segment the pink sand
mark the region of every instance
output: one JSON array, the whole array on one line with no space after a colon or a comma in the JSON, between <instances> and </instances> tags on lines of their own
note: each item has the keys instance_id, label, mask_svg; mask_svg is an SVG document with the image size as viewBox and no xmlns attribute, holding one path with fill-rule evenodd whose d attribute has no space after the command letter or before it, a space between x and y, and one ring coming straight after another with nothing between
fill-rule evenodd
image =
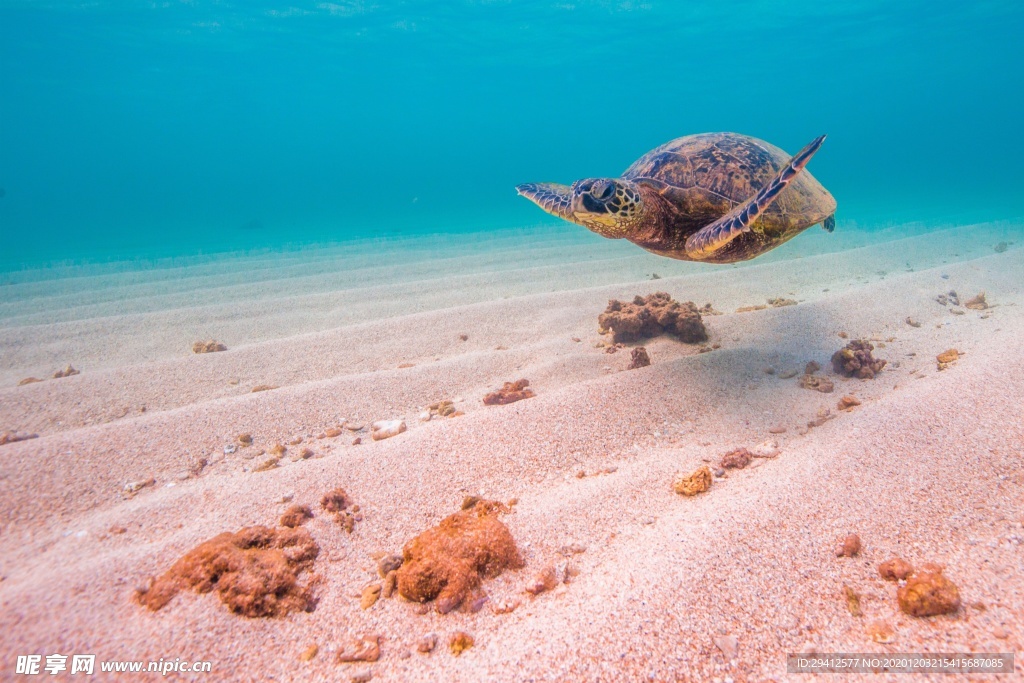
<instances>
[{"instance_id":1,"label":"pink sand","mask_svg":"<svg viewBox=\"0 0 1024 683\"><path fill-rule=\"evenodd\" d=\"M533 231L473 239L471 248L425 239L134 266L115 264L16 274L0 298L0 428L40 433L40 438L0 447L0 680L12 679L17 654L95 653L99 660L210 660L213 674L180 675L181 680L341 680L368 670L376 681L809 680L786 672L786 652L1013 652L1024 640L1024 234L1018 225L982 225L931 232L808 233L763 259L736 267L713 267L659 259L625 243ZM316 610L272 620L231 615L214 594L182 593L156 614L132 602L133 590L204 539L251 524L275 525L287 495L318 510L307 526L322 549L314 570L325 578ZM459 507L468 493L518 503L506 519L527 565L484 584L492 602L521 601L514 613L423 613L397 596L361 610L359 592L376 577L374 555L391 552ZM628 372L629 350L606 354L595 322L608 301L661 290L726 313L705 318L713 353L663 337L648 343L652 366ZM964 600L956 615L919 619L903 615L877 564L892 557L942 564ZM708 493L686 499L670 489L674 476L771 438L782 453L716 479ZM828 357L846 342L838 333L874 342L889 364L875 381L832 375ZM571 558L580 573L565 586L532 598L523 587L572 542L587 549ZM409 430L385 441L314 438L331 426L401 418ZM348 535L315 506L323 493L340 485L361 506L364 519ZM253 452L299 436L317 456L260 473ZM336 652L364 632L380 635L381 660L368 664L337 664ZM809 391L778 374L819 362L837 385L832 395ZM524 376L538 396L506 406L483 407L482 395ZM984 290L993 309L956 314L933 298L952 289L964 300ZM420 422L424 405L454 399L462 417ZM854 531L865 547L857 558L836 558L834 544ZM455 631L471 633L477 645L456 658L445 645ZM81 375L18 387L23 376L47 377L70 362ZM191 342L214 338L228 344L228 352L194 356ZM797 298L797 306L733 313L772 297ZM868 627L886 621L897 633L889 645L873 642ZM843 598L844 584L860 594L864 616L852 617ZM442 638L432 655L415 652L415 641L430 631ZM965 355L941 372L934 356L952 347ZM255 446L222 455L242 431L253 434ZM124 485L151 478L157 483L127 498ZM189 464L202 456L214 461L198 476L188 476ZM863 402L849 413L835 407L849 393ZM808 431L806 424L827 408L836 417ZM714 643L737 639L732 659ZM299 655L314 643L320 654L305 662ZM992 249L998 241L1017 241L1003 254ZM261 383L280 388L250 394Z\"/></svg>"}]
</instances>

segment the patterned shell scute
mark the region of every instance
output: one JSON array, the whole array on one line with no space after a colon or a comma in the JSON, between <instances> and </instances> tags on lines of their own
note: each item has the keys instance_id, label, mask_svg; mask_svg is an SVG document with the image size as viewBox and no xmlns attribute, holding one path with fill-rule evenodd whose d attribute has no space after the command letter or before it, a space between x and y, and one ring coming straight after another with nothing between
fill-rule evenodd
<instances>
[{"instance_id":1,"label":"patterned shell scute","mask_svg":"<svg viewBox=\"0 0 1024 683\"><path fill-rule=\"evenodd\" d=\"M747 136L729 133L711 133L682 137L669 142L645 154L623 173L624 178L635 180L645 178L664 184L662 195L682 203L692 203L692 193L695 189L712 202L723 201L732 206L746 201L772 179L789 161L791 156L772 144ZM808 172L800 174L767 212L782 218L788 215L790 220L813 216L819 220L834 211L835 206L830 194Z\"/></svg>"}]
</instances>

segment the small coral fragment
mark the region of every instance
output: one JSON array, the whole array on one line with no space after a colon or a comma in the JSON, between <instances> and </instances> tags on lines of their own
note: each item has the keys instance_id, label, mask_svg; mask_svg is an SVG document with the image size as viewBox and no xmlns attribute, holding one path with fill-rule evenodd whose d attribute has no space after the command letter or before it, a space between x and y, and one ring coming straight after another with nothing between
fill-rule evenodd
<instances>
[{"instance_id":1,"label":"small coral fragment","mask_svg":"<svg viewBox=\"0 0 1024 683\"><path fill-rule=\"evenodd\" d=\"M232 612L249 617L271 617L282 616L292 611L308 611L314 606L313 581L304 586L298 583L298 575L311 568L320 548L304 528L288 529L272 529L262 526L245 527L236 533L223 533L201 544L182 557L147 589L136 594L136 601L154 611L161 609L182 589L191 589L202 594L216 589L221 600Z\"/></svg>"},{"instance_id":2,"label":"small coral fragment","mask_svg":"<svg viewBox=\"0 0 1024 683\"><path fill-rule=\"evenodd\" d=\"M848 534L836 547L835 553L837 557L855 557L861 552L861 540L857 534Z\"/></svg>"},{"instance_id":3,"label":"small coral fragment","mask_svg":"<svg viewBox=\"0 0 1024 683\"><path fill-rule=\"evenodd\" d=\"M533 580L529 582L525 588L526 592L535 595L551 590L558 584L558 579L555 567L549 564L545 566L537 576Z\"/></svg>"},{"instance_id":4,"label":"small coral fragment","mask_svg":"<svg viewBox=\"0 0 1024 683\"><path fill-rule=\"evenodd\" d=\"M383 579L390 573L399 569L403 563L403 559L402 556L394 554L387 554L378 561L377 568L378 573Z\"/></svg>"},{"instance_id":5,"label":"small coral fragment","mask_svg":"<svg viewBox=\"0 0 1024 683\"><path fill-rule=\"evenodd\" d=\"M250 393L254 393L272 390L279 388L275 385L263 384L256 386L252 388Z\"/></svg>"},{"instance_id":6,"label":"small coral fragment","mask_svg":"<svg viewBox=\"0 0 1024 683\"><path fill-rule=\"evenodd\" d=\"M831 359L834 371L847 377L857 377L863 379L873 379L886 365L887 361L873 358L872 353L874 346L866 340L853 340L834 354Z\"/></svg>"},{"instance_id":7,"label":"small coral fragment","mask_svg":"<svg viewBox=\"0 0 1024 683\"><path fill-rule=\"evenodd\" d=\"M917 617L931 616L956 612L960 605L960 597L957 587L950 580L943 576L941 571L926 572L910 577L905 585L899 588L897 592L897 599L901 610L906 614Z\"/></svg>"},{"instance_id":8,"label":"small coral fragment","mask_svg":"<svg viewBox=\"0 0 1024 683\"><path fill-rule=\"evenodd\" d=\"M39 434L15 431L4 431L0 436L0 445L38 438Z\"/></svg>"},{"instance_id":9,"label":"small coral fragment","mask_svg":"<svg viewBox=\"0 0 1024 683\"><path fill-rule=\"evenodd\" d=\"M720 462L722 468L730 468L741 469L750 464L753 454L745 448L737 448L723 455Z\"/></svg>"},{"instance_id":10,"label":"small coral fragment","mask_svg":"<svg viewBox=\"0 0 1024 683\"><path fill-rule=\"evenodd\" d=\"M237 441L241 446L246 447L252 445L253 441L251 434L247 433L242 433L237 436Z\"/></svg>"},{"instance_id":11,"label":"small coral fragment","mask_svg":"<svg viewBox=\"0 0 1024 683\"><path fill-rule=\"evenodd\" d=\"M699 468L689 475L679 477L673 484L674 491L685 496L693 496L706 491L710 488L712 481L712 475L709 467L705 465Z\"/></svg>"},{"instance_id":12,"label":"small coral fragment","mask_svg":"<svg viewBox=\"0 0 1024 683\"><path fill-rule=\"evenodd\" d=\"M896 637L896 633L893 627L888 622L882 621L874 621L868 626L867 631L868 636L875 642L885 644L894 642Z\"/></svg>"},{"instance_id":13,"label":"small coral fragment","mask_svg":"<svg viewBox=\"0 0 1024 683\"><path fill-rule=\"evenodd\" d=\"M964 307L973 310L986 310L990 307L986 300L985 292L982 292L964 303Z\"/></svg>"},{"instance_id":14,"label":"small coral fragment","mask_svg":"<svg viewBox=\"0 0 1024 683\"><path fill-rule=\"evenodd\" d=\"M861 405L861 401L852 395L847 395L842 397L837 404L837 409L845 411L850 411L855 407Z\"/></svg>"},{"instance_id":15,"label":"small coral fragment","mask_svg":"<svg viewBox=\"0 0 1024 683\"><path fill-rule=\"evenodd\" d=\"M910 563L900 558L896 557L880 564L878 570L880 575L884 580L891 581L898 581L905 580L913 574L914 570Z\"/></svg>"},{"instance_id":16,"label":"small coral fragment","mask_svg":"<svg viewBox=\"0 0 1024 683\"><path fill-rule=\"evenodd\" d=\"M459 656L474 645L474 639L469 634L460 631L455 633L451 638L449 642L449 647L453 655Z\"/></svg>"},{"instance_id":17,"label":"small coral fragment","mask_svg":"<svg viewBox=\"0 0 1024 683\"><path fill-rule=\"evenodd\" d=\"M792 299L784 298L780 297L778 298L774 298L768 299L768 304L773 307L781 307L797 305L798 302Z\"/></svg>"},{"instance_id":18,"label":"small coral fragment","mask_svg":"<svg viewBox=\"0 0 1024 683\"><path fill-rule=\"evenodd\" d=\"M261 462L257 466L253 468L253 472L261 472L270 470L279 467L280 460L280 456L273 456Z\"/></svg>"},{"instance_id":19,"label":"small coral fragment","mask_svg":"<svg viewBox=\"0 0 1024 683\"><path fill-rule=\"evenodd\" d=\"M343 648L339 650L337 658L339 663L364 662L371 662L376 661L380 658L379 640L379 636L375 635L362 635L345 644Z\"/></svg>"},{"instance_id":20,"label":"small coral fragment","mask_svg":"<svg viewBox=\"0 0 1024 683\"><path fill-rule=\"evenodd\" d=\"M485 396L482 402L486 405L502 405L533 397L535 396L534 392L528 388L530 382L524 378L514 382L505 382L502 388Z\"/></svg>"},{"instance_id":21,"label":"small coral fragment","mask_svg":"<svg viewBox=\"0 0 1024 683\"><path fill-rule=\"evenodd\" d=\"M18 386L22 386L34 383L38 383L44 380L34 377L26 377L18 382Z\"/></svg>"},{"instance_id":22,"label":"small coral fragment","mask_svg":"<svg viewBox=\"0 0 1024 683\"><path fill-rule=\"evenodd\" d=\"M737 308L735 312L738 313L754 312L755 311L765 310L768 307L765 305L754 305L750 306L745 306Z\"/></svg>"},{"instance_id":23,"label":"small coral fragment","mask_svg":"<svg viewBox=\"0 0 1024 683\"><path fill-rule=\"evenodd\" d=\"M285 527L294 528L300 526L313 517L313 513L308 506L295 504L291 506L284 512L279 521L280 525Z\"/></svg>"},{"instance_id":24,"label":"small coral fragment","mask_svg":"<svg viewBox=\"0 0 1024 683\"><path fill-rule=\"evenodd\" d=\"M631 353L631 362L627 369L636 369L649 366L651 363L649 355L644 347L635 347Z\"/></svg>"},{"instance_id":25,"label":"small coral fragment","mask_svg":"<svg viewBox=\"0 0 1024 683\"><path fill-rule=\"evenodd\" d=\"M310 661L315 658L319 651L319 646L316 644L312 644L300 653L299 658L302 661Z\"/></svg>"},{"instance_id":26,"label":"small coral fragment","mask_svg":"<svg viewBox=\"0 0 1024 683\"><path fill-rule=\"evenodd\" d=\"M208 341L198 341L194 343L192 349L195 354L209 353L226 351L227 349L226 345L221 342L214 340L210 340Z\"/></svg>"},{"instance_id":27,"label":"small coral fragment","mask_svg":"<svg viewBox=\"0 0 1024 683\"><path fill-rule=\"evenodd\" d=\"M801 387L806 389L815 390L824 393L831 393L834 389L834 385L829 379L811 374L804 374L799 381Z\"/></svg>"},{"instance_id":28,"label":"small coral fragment","mask_svg":"<svg viewBox=\"0 0 1024 683\"><path fill-rule=\"evenodd\" d=\"M438 637L436 633L431 632L424 635L417 641L416 648L418 652L426 654L431 652L435 649L438 642Z\"/></svg>"},{"instance_id":29,"label":"small coral fragment","mask_svg":"<svg viewBox=\"0 0 1024 683\"><path fill-rule=\"evenodd\" d=\"M674 335L685 343L698 343L707 340L707 335L700 313L694 303L689 301L682 303L673 300L667 292L658 292L645 297L637 296L629 303L616 300L610 300L606 311L599 316L599 327L602 334L611 330L613 343L631 342L658 336L665 333Z\"/></svg>"},{"instance_id":30,"label":"small coral fragment","mask_svg":"<svg viewBox=\"0 0 1024 683\"><path fill-rule=\"evenodd\" d=\"M64 368L55 372L52 376L55 379L68 377L80 374L81 373L70 364Z\"/></svg>"},{"instance_id":31,"label":"small coral fragment","mask_svg":"<svg viewBox=\"0 0 1024 683\"><path fill-rule=\"evenodd\" d=\"M859 595L850 587L848 585L844 585L843 589L848 611L849 611L852 616L857 617L863 616L861 608Z\"/></svg>"},{"instance_id":32,"label":"small coral fragment","mask_svg":"<svg viewBox=\"0 0 1024 683\"><path fill-rule=\"evenodd\" d=\"M361 609L366 610L373 606L379 598L382 592L382 585L379 583L373 583L364 587L361 595L360 604Z\"/></svg>"},{"instance_id":33,"label":"small coral fragment","mask_svg":"<svg viewBox=\"0 0 1024 683\"><path fill-rule=\"evenodd\" d=\"M417 602L436 600L435 607L438 612L444 614L460 606L469 593L479 585L483 579L496 577L507 569L516 569L524 564L510 532L497 516L499 512L507 509L503 504L480 500L473 507L453 514L407 543L404 549L403 563L397 571L398 591L406 599Z\"/></svg>"}]
</instances>

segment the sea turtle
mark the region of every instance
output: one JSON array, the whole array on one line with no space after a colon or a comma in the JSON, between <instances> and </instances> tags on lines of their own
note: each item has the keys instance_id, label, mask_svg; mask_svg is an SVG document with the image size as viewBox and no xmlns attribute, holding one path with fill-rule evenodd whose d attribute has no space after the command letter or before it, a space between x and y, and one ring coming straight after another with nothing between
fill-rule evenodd
<instances>
[{"instance_id":1,"label":"sea turtle","mask_svg":"<svg viewBox=\"0 0 1024 683\"><path fill-rule=\"evenodd\" d=\"M716 263L729 263L751 259L786 242L810 226L820 223L829 233L834 229L836 200L809 172L800 172L823 143L823 134L791 158L777 147L756 138L733 133L710 133L680 137L647 153L629 167L620 178L589 178L576 181L571 187L553 183L531 183L519 185L516 190L549 213L581 225L598 234L613 239L623 238L653 253L677 259Z\"/></svg>"}]
</instances>

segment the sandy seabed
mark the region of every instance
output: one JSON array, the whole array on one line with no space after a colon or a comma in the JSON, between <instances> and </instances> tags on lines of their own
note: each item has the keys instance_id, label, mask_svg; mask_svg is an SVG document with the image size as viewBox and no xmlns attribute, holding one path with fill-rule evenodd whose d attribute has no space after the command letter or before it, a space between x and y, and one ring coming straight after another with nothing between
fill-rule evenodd
<instances>
[{"instance_id":1,"label":"sandy seabed","mask_svg":"<svg viewBox=\"0 0 1024 683\"><path fill-rule=\"evenodd\" d=\"M1021 677L1024 614L1024 225L1003 223L940 229L810 231L767 256L736 267L672 262L620 243L561 229L367 242L281 252L28 270L0 275L0 429L40 434L0 449L0 680L13 680L17 655L95 653L98 660L206 660L210 674L175 674L178 680L385 681L785 681L811 678L786 672L787 652L1019 652L1014 679ZM305 525L321 549L312 571L322 577L316 609L271 619L236 616L212 594L181 593L157 613L136 604L133 592L203 540L250 525L273 525L291 503L309 504L317 515ZM361 610L360 594L377 576L376 561L459 509L466 495L518 502L504 520L526 564L483 584L490 600L480 611L439 614L393 596ZM645 342L652 365L628 371L629 349L607 354L596 324L608 301L657 291L725 313L705 317L713 352L664 337ZM892 557L944 565L963 602L954 615L920 618L904 616L877 565ZM777 440L780 454L716 478L709 491L689 499L672 492L673 477L769 439ZM872 381L834 375L828 358L849 339L871 339L888 366ZM321 495L338 486L347 490L363 517L349 535L318 507ZM534 597L523 588L575 543L575 578ZM404 418L408 431L375 443L365 431L318 439L328 428ZM337 652L362 633L380 636L380 659L373 663L338 664ZM510 405L484 406L484 394L524 377L537 396ZM799 387L797 374L815 360L837 387L830 395ZM259 472L257 451L300 438L275 469ZM991 308L980 312L935 301L952 289L964 300L984 290ZM420 421L425 406L448 398L463 416ZM851 532L863 541L859 557L836 557L835 543ZM456 658L446 644L458 630L472 635L474 646ZM227 344L227 352L195 355L191 344L212 338ZM733 313L775 297L793 298L798 305ZM441 639L434 653L420 654L415 643L430 631ZM940 372L935 355L953 347L963 356ZM849 612L843 586L860 595L862 617ZM254 445L223 454L239 433L251 433ZM892 630L891 643L875 642L879 621ZM835 407L845 394L862 401L850 412ZM862 675L857 680L909 680L906 675ZM497 615L491 605L517 601L517 610ZM81 374L48 379L69 363ZM156 480L131 496L125 485ZM121 674L126 681L159 675ZM46 381L18 386L29 375Z\"/></svg>"}]
</instances>

